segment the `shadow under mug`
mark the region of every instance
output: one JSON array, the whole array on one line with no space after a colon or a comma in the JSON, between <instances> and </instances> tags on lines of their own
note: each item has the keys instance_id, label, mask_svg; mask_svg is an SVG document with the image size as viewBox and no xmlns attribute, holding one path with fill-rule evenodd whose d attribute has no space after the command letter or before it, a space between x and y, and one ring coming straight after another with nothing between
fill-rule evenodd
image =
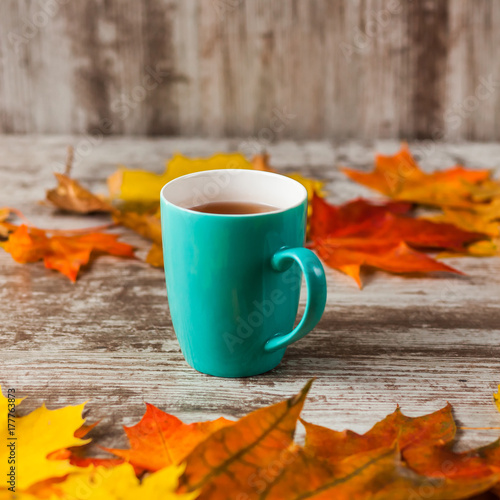
<instances>
[{"instance_id":1,"label":"shadow under mug","mask_svg":"<svg viewBox=\"0 0 500 500\"><path fill-rule=\"evenodd\" d=\"M220 377L242 377L260 374L272 369L280 363L287 346L301 338L313 329L321 317L326 303L326 282L323 267L314 253L304 247L307 213L307 191L300 183L283 175L253 170L226 169L200 172L176 178L164 186L161 192L161 219L164 261L168 299L172 321L182 352L187 362L198 371ZM194 211L190 208L212 202L243 202L264 204L276 207L274 211L246 214L218 214ZM306 280L308 298L305 311L299 324L294 328L298 308L302 274Z\"/></svg>"}]
</instances>

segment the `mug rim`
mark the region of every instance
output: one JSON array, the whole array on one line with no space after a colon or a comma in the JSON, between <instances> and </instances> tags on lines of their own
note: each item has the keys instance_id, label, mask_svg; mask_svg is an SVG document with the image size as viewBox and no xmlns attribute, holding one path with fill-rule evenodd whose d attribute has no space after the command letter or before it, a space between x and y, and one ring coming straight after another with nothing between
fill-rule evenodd
<instances>
[{"instance_id":1,"label":"mug rim","mask_svg":"<svg viewBox=\"0 0 500 500\"><path fill-rule=\"evenodd\" d=\"M279 173L248 169L215 169L211 170L205 170L183 175L175 178L165 184L160 191L160 200L168 205L184 212L201 216L219 217L226 218L238 218L261 217L279 214L298 207L308 200L308 192L304 185L294 179ZM286 182L293 186L302 190L302 195L299 201L288 206L267 212L261 212L245 214L222 214L196 211L191 208L183 207L171 201L166 197L165 192L167 188L171 188L173 184L182 182L194 177L220 174L223 173L235 173L248 175L267 176L277 178Z\"/></svg>"}]
</instances>

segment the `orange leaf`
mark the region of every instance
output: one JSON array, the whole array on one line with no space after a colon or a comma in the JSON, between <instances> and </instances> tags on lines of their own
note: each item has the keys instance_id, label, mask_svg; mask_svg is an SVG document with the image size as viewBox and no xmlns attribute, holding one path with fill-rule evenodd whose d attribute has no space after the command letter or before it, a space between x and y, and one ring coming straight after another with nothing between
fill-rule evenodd
<instances>
[{"instance_id":1,"label":"orange leaf","mask_svg":"<svg viewBox=\"0 0 500 500\"><path fill-rule=\"evenodd\" d=\"M254 411L233 424L218 430L197 446L186 458L186 469L179 482L181 492L201 490L200 499L215 499L220 500L240 497L249 498L256 497L255 483L259 478L259 474L276 464L284 460L292 443L297 420L312 382L311 379L299 394L290 399L271 406Z\"/></svg>"},{"instance_id":2,"label":"orange leaf","mask_svg":"<svg viewBox=\"0 0 500 500\"><path fill-rule=\"evenodd\" d=\"M212 421L185 424L177 418L160 410L151 404L146 403L146 411L140 422L134 426L124 428L130 443L130 450L110 449L106 450L130 462L138 472L145 470L156 471L170 465L176 465L182 462L189 453L202 441L212 433L222 428L233 424L233 422L223 418Z\"/></svg>"},{"instance_id":3,"label":"orange leaf","mask_svg":"<svg viewBox=\"0 0 500 500\"><path fill-rule=\"evenodd\" d=\"M362 199L358 199L340 206L332 206L325 200L316 196L312 200L311 236L313 240L311 245L326 264L349 275L361 286L360 268L365 265L396 273L422 273L436 271L459 272L451 267L409 247L450 249L456 251L466 251L465 245L482 238L482 234L463 230L451 224L434 222L423 219L411 218L404 215L410 207L407 203L391 202L384 204L374 204Z\"/></svg>"},{"instance_id":4,"label":"orange leaf","mask_svg":"<svg viewBox=\"0 0 500 500\"><path fill-rule=\"evenodd\" d=\"M490 477L497 472L490 466L486 457L482 457L479 450L474 450L458 453L454 452L450 444L439 443L432 446L427 444L411 446L403 452L404 459L413 470L420 474L430 477L444 477L458 481L461 480Z\"/></svg>"},{"instance_id":5,"label":"orange leaf","mask_svg":"<svg viewBox=\"0 0 500 500\"><path fill-rule=\"evenodd\" d=\"M426 445L438 442L448 443L454 439L456 432L456 426L453 418L451 404L442 409L428 415L414 418L405 416L398 406L395 411L376 424L372 429L361 435L349 430L340 432L302 421L306 429L305 449L316 456L332 463L340 461L350 456L385 447L394 442L398 442L398 447L403 450L407 447L416 443Z\"/></svg>"},{"instance_id":6,"label":"orange leaf","mask_svg":"<svg viewBox=\"0 0 500 500\"><path fill-rule=\"evenodd\" d=\"M436 206L461 207L468 207L473 204L469 199L473 192L473 185L488 179L491 173L487 170L468 170L461 166L457 166L447 170L429 174L424 173L420 168L410 153L407 145L404 144L399 152L391 156L377 155L375 161L375 167L372 172L366 173L347 168L342 169L345 174L353 180L380 192L394 199L419 203Z\"/></svg>"},{"instance_id":7,"label":"orange leaf","mask_svg":"<svg viewBox=\"0 0 500 500\"><path fill-rule=\"evenodd\" d=\"M498 478L495 474L469 478L465 481L454 481L446 478L428 477L420 475L410 469L401 461L399 452L396 447L386 448L372 450L349 457L333 466L326 462L300 450L290 464L277 474L277 479L256 498L264 498L268 500L301 500L305 499L318 500L366 500L381 499L400 500L430 498L437 500L467 498L486 491L494 485Z\"/></svg>"},{"instance_id":8,"label":"orange leaf","mask_svg":"<svg viewBox=\"0 0 500 500\"><path fill-rule=\"evenodd\" d=\"M58 270L72 281L75 281L81 266L88 263L92 252L100 252L123 257L134 258L133 246L117 241L118 235L99 233L91 233L73 236L66 236L58 235L50 237L42 230L21 225L10 235L8 240L3 245L4 249L11 254L14 260L20 263L36 262L43 259L46 268Z\"/></svg>"},{"instance_id":9,"label":"orange leaf","mask_svg":"<svg viewBox=\"0 0 500 500\"><path fill-rule=\"evenodd\" d=\"M85 214L95 212L108 212L112 210L111 205L80 185L77 181L72 179L68 175L57 173L54 174L58 182L58 187L47 191L46 196L47 200L53 204L58 208L65 211Z\"/></svg>"}]
</instances>

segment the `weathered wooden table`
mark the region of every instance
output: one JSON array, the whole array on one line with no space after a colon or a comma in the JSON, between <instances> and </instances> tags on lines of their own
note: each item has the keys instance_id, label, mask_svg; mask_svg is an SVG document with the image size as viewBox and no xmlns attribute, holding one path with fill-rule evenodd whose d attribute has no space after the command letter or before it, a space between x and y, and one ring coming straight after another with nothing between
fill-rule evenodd
<instances>
[{"instance_id":1,"label":"weathered wooden table","mask_svg":"<svg viewBox=\"0 0 500 500\"><path fill-rule=\"evenodd\" d=\"M141 262L99 257L74 285L67 278L38 264L18 265L4 252L0 251L1 383L28 397L19 409L27 412L45 402L51 408L88 401L87 414L90 421L103 420L94 432L108 446L127 446L120 425L136 423L144 411L145 400L188 421L226 416L236 418L258 407L278 401L298 391L310 377L317 377L302 415L308 420L337 429L365 430L399 405L411 417L435 410L452 402L460 425L470 427L500 427L500 417L492 402L492 394L500 380L500 258L479 259L469 258L448 259L450 264L467 273L467 277L439 276L412 278L373 272L364 278L365 287L361 292L350 278L328 269L328 303L324 317L314 332L289 348L281 366L267 374L247 379L220 379L197 373L187 365L181 354L169 316L163 272ZM165 160L176 150L195 157L239 148L240 140L199 140L110 138L95 146L74 137L26 137L0 136L0 204L18 208L38 227L73 228L97 225L106 220L104 216L67 216L37 203L54 183L52 172L62 166L69 143L78 149L73 176L94 191L105 192L105 179L120 164L162 172ZM349 181L338 170L339 164L371 169L374 151L392 153L399 147L395 142L358 143L284 142L269 146L272 165L283 172L297 171L328 180L331 201L338 202L373 193ZM458 162L468 166L500 168L500 144L427 145L413 144L424 168L444 168ZM464 445L484 443L497 437L498 430L466 430L463 437ZM125 229L123 239L140 247L142 256L150 244Z\"/></svg>"}]
</instances>

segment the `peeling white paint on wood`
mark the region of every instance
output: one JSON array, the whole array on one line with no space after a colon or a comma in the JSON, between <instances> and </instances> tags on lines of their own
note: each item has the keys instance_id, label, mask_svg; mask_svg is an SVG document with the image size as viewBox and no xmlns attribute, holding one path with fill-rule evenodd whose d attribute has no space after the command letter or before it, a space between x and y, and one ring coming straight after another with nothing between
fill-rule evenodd
<instances>
[{"instance_id":1,"label":"peeling white paint on wood","mask_svg":"<svg viewBox=\"0 0 500 500\"><path fill-rule=\"evenodd\" d=\"M428 138L500 140L500 70L497 53L500 42L500 3L489 0L432 0L408 2L404 0L283 0L271 3L265 0L150 0L144 3L131 0L98 0L83 2L48 2L8 0L0 1L0 133L87 133L101 129L112 134L203 136L263 136L273 140L284 138ZM277 109L295 115L283 126L269 127ZM45 4L55 5L48 14L43 9Z\"/></svg>"},{"instance_id":2,"label":"peeling white paint on wood","mask_svg":"<svg viewBox=\"0 0 500 500\"><path fill-rule=\"evenodd\" d=\"M500 258L447 260L469 276L463 277L439 276L412 278L373 272L365 277L365 289L359 292L352 279L328 269L328 303L325 315L314 332L289 348L281 366L264 376L234 380L213 378L193 371L183 360L170 321L162 271L138 262L101 257L73 284L60 274L45 269L42 264L18 265L6 253L0 251L0 381L3 387L15 387L19 394L29 396L19 409L31 410L45 400L51 408L88 401L88 419L104 421L96 431L108 446L126 445L120 425L136 423L144 411L145 400L188 421L226 416L236 418L255 408L278 401L298 391L310 377L317 377L302 415L308 420L337 429L365 430L400 404L404 412L413 416L436 410L451 401L460 425L471 427L500 427L500 416L492 403L492 394L500 380ZM39 227L86 227L103 223L105 216L66 216L36 203L53 184L52 169L64 160L67 144L77 145L82 138L67 136L39 137L0 136L0 168L1 204L18 208ZM195 157L236 149L241 140L202 140L109 138L77 159L73 175L95 191L105 191L105 179L119 163L162 172L165 160L176 150ZM297 171L328 180L329 199L338 202L369 192L346 179L338 170L340 164L369 170L375 150L390 153L398 149L397 141L378 141L373 143L281 142L269 147L272 165L284 172ZM494 167L500 174L500 144L433 144L431 153L422 156L429 144L415 143L410 148L421 155L425 169L443 168L459 162L471 167ZM462 446L489 442L498 436L498 431L465 431ZM139 246L143 256L149 244L125 229L123 239Z\"/></svg>"}]
</instances>

